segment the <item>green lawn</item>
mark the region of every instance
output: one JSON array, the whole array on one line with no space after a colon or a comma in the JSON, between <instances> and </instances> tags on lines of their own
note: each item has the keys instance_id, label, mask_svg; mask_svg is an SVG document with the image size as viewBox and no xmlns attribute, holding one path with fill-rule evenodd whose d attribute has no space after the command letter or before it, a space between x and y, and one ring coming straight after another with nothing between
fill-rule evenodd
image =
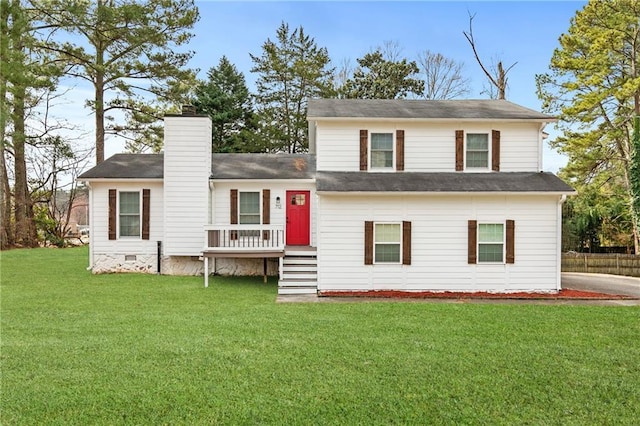
<instances>
[{"instance_id":1,"label":"green lawn","mask_svg":"<svg viewBox=\"0 0 640 426\"><path fill-rule=\"evenodd\" d=\"M87 248L61 250L47 249L9 251L1 253L1 424L393 424L636 424L640 418L640 309L636 307L611 307L413 303L366 303L276 304L276 284L259 279L213 279L210 288L204 290L201 277L176 277L145 275L92 275L86 271Z\"/></svg>"}]
</instances>

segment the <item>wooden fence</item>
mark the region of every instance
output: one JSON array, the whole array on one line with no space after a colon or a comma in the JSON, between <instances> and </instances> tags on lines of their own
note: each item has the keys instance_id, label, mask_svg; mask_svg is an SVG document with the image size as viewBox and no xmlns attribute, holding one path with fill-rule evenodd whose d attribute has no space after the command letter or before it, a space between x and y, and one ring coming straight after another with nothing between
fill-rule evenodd
<instances>
[{"instance_id":1,"label":"wooden fence","mask_svg":"<svg viewBox=\"0 0 640 426\"><path fill-rule=\"evenodd\" d=\"M562 272L581 272L596 273L620 275L640 277L640 255L620 254L604 254L582 253L562 253L562 264L561 268Z\"/></svg>"}]
</instances>

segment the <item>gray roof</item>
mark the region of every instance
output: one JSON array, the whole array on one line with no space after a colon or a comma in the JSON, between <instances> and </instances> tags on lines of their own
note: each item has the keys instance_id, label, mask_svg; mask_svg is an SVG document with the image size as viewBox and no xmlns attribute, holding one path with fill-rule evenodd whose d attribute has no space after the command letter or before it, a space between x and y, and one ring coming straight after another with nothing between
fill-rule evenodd
<instances>
[{"instance_id":1,"label":"gray roof","mask_svg":"<svg viewBox=\"0 0 640 426\"><path fill-rule=\"evenodd\" d=\"M318 192L423 192L436 193L459 192L539 192L574 193L573 189L556 176L546 172L509 172L487 173L443 172L432 173L412 172L389 173L349 172L325 172L319 171L316 175L316 187Z\"/></svg>"},{"instance_id":2,"label":"gray roof","mask_svg":"<svg viewBox=\"0 0 640 426\"><path fill-rule=\"evenodd\" d=\"M361 99L310 99L308 103L308 110L307 115L309 120L325 118L419 119L431 119L435 120L454 119L483 120L487 119L506 120L526 120L546 122L557 120L553 117L505 100L383 100Z\"/></svg>"},{"instance_id":3,"label":"gray roof","mask_svg":"<svg viewBox=\"0 0 640 426\"><path fill-rule=\"evenodd\" d=\"M109 179L163 179L163 154L115 154L98 165L81 174L78 178L79 180L108 178Z\"/></svg>"},{"instance_id":4,"label":"gray roof","mask_svg":"<svg viewBox=\"0 0 640 426\"><path fill-rule=\"evenodd\" d=\"M212 179L311 179L315 177L316 165L315 156L308 154L213 154L212 159Z\"/></svg>"}]
</instances>

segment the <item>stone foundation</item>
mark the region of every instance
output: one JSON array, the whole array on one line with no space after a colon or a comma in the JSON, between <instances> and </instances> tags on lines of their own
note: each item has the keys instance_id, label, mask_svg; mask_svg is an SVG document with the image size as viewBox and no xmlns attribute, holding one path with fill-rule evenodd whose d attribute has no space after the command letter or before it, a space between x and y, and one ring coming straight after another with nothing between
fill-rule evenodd
<instances>
[{"instance_id":1,"label":"stone foundation","mask_svg":"<svg viewBox=\"0 0 640 426\"><path fill-rule=\"evenodd\" d=\"M114 254L96 254L94 257L94 263L92 268L92 272L97 274L104 273L157 273L157 257L154 255L136 255Z\"/></svg>"},{"instance_id":2,"label":"stone foundation","mask_svg":"<svg viewBox=\"0 0 640 426\"><path fill-rule=\"evenodd\" d=\"M93 273L121 273L128 272L157 274L157 255L127 255L128 261L123 254L96 254L94 258ZM263 276L263 258L220 258L214 259L210 258L210 274L246 276ZM166 275L176 275L191 276L204 275L204 262L195 256L161 256L161 274ZM279 272L278 258L268 258L267 271L269 276L278 276Z\"/></svg>"}]
</instances>

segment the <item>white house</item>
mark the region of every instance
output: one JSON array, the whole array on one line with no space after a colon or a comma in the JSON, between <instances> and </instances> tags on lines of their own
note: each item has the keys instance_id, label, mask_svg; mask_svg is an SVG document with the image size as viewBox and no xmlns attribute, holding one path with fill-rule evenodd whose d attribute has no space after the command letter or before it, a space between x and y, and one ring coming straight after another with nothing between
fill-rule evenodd
<instances>
[{"instance_id":1,"label":"white house","mask_svg":"<svg viewBox=\"0 0 640 426\"><path fill-rule=\"evenodd\" d=\"M377 290L426 291L553 291L560 290L561 204L574 190L551 173L542 172L543 127L554 118L503 100L455 100L447 101L310 99L308 107L310 154L211 154L211 124L209 118L195 115L189 110L165 117L164 154L117 154L79 177L90 186L90 267L95 273L130 271L171 274L205 274L205 284L210 272L221 274L279 274L279 293L294 293Z\"/></svg>"}]
</instances>

